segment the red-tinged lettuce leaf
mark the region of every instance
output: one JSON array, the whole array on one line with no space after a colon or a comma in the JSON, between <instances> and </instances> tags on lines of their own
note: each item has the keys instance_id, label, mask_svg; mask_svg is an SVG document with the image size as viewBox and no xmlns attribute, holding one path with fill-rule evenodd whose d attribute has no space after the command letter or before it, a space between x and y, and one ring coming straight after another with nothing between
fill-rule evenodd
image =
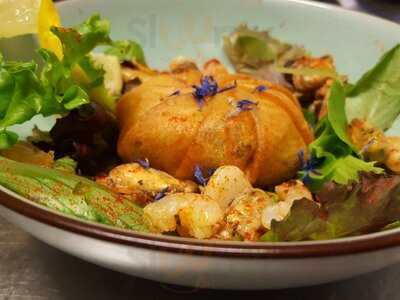
<instances>
[{"instance_id":1,"label":"red-tinged lettuce leaf","mask_svg":"<svg viewBox=\"0 0 400 300\"><path fill-rule=\"evenodd\" d=\"M286 43L285 43L272 37L268 31L263 31L256 28L251 28L244 24L240 24L229 36L224 37L224 50L227 56L235 68L238 72L253 73L264 66L274 64L282 66L287 62L307 54L304 48ZM269 72L272 70L263 70Z\"/></svg>"},{"instance_id":2,"label":"red-tinged lettuce leaf","mask_svg":"<svg viewBox=\"0 0 400 300\"><path fill-rule=\"evenodd\" d=\"M319 204L305 199L299 200L294 203L289 215L281 222L273 221L271 231L264 235L262 241L292 241L333 239L361 233L365 233L380 229L400 219L400 176L389 176L370 174L362 174L360 177L360 182L347 185L341 185L331 182L325 184L323 188L318 194Z\"/></svg>"}]
</instances>

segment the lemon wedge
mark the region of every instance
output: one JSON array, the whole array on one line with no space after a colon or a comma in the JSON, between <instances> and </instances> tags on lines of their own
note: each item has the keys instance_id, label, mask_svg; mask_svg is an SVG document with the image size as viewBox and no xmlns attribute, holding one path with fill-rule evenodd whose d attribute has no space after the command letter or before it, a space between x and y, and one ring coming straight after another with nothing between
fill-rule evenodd
<instances>
[{"instance_id":1,"label":"lemon wedge","mask_svg":"<svg viewBox=\"0 0 400 300\"><path fill-rule=\"evenodd\" d=\"M57 37L52 34L50 30L50 26L60 26L60 18L57 9L51 0L0 0L0 38L7 38L27 34L38 34L40 46L54 52L58 57L62 57L62 47L60 42Z\"/></svg>"},{"instance_id":2,"label":"lemon wedge","mask_svg":"<svg viewBox=\"0 0 400 300\"><path fill-rule=\"evenodd\" d=\"M37 22L37 31L39 40L41 47L45 48L52 51L60 58L63 56L62 47L60 40L49 30L53 26L61 26L60 16L55 6L51 0L41 0Z\"/></svg>"}]
</instances>

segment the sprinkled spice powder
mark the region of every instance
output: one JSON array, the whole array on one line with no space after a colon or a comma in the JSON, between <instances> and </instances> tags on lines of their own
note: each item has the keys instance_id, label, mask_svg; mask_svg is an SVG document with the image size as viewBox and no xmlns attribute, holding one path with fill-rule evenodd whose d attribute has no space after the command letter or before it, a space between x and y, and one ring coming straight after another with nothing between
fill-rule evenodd
<instances>
[{"instance_id":1,"label":"sprinkled spice powder","mask_svg":"<svg viewBox=\"0 0 400 300\"><path fill-rule=\"evenodd\" d=\"M149 169L150 167L150 163L148 159L149 158L144 158L146 159L140 159L136 160L137 163L145 169Z\"/></svg>"}]
</instances>

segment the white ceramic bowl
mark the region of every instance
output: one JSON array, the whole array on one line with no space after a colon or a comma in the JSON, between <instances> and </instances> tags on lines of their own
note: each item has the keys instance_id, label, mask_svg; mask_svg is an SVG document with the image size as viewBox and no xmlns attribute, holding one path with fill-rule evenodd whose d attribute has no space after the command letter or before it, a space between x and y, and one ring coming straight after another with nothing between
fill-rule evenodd
<instances>
[{"instance_id":1,"label":"white ceramic bowl","mask_svg":"<svg viewBox=\"0 0 400 300\"><path fill-rule=\"evenodd\" d=\"M53 212L37 205L2 188L0 194L0 215L48 244L83 259L114 270L157 281L206 288L231 289L258 289L291 287L316 284L342 279L381 268L400 261L400 229L355 237L319 242L279 243L252 243L203 241L131 232L89 223ZM111 21L113 37L138 39L144 47L150 65L157 67L166 67L169 60L178 55L192 56L200 62L213 57L224 59L221 47L221 37L241 22L270 29L275 36L287 41L305 45L315 54L334 54L340 73L349 74L351 79L355 79L376 62L380 55L400 40L400 26L387 21L325 5L295 0L205 0L201 1L167 0L137 0L133 1L115 0L71 0L59 4L64 24L77 24L96 10ZM7 55L29 57L28 49L33 50L32 43L26 40L18 39L0 43ZM29 132L29 125L19 126L20 133ZM48 121L34 120L43 124Z\"/></svg>"}]
</instances>

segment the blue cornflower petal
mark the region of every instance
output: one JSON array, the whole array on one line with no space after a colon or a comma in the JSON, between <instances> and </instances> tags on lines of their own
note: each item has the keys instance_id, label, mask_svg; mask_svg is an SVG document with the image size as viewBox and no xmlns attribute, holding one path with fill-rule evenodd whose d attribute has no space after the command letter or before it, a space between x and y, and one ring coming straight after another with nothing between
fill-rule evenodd
<instances>
[{"instance_id":1,"label":"blue cornflower petal","mask_svg":"<svg viewBox=\"0 0 400 300\"><path fill-rule=\"evenodd\" d=\"M205 98L209 96L214 96L218 91L218 85L217 83L212 76L204 76L201 80L201 81L199 86L193 86L194 90L193 95L199 106L202 107L205 101Z\"/></svg>"},{"instance_id":2,"label":"blue cornflower petal","mask_svg":"<svg viewBox=\"0 0 400 300\"><path fill-rule=\"evenodd\" d=\"M146 169L150 168L150 163L148 159L149 158L144 158L146 159L139 159L135 161L144 168Z\"/></svg>"},{"instance_id":3,"label":"blue cornflower petal","mask_svg":"<svg viewBox=\"0 0 400 300\"><path fill-rule=\"evenodd\" d=\"M154 201L157 201L161 199L166 196L167 191L168 193L169 188L167 187L165 188L155 195L157 196L154 197Z\"/></svg>"},{"instance_id":4,"label":"blue cornflower petal","mask_svg":"<svg viewBox=\"0 0 400 300\"><path fill-rule=\"evenodd\" d=\"M239 101L236 104L237 109L240 111L247 111L252 110L256 105L257 107L258 103L251 100L244 99Z\"/></svg>"},{"instance_id":5,"label":"blue cornflower petal","mask_svg":"<svg viewBox=\"0 0 400 300\"><path fill-rule=\"evenodd\" d=\"M196 165L195 168L194 172L194 176L198 184L205 186L207 182L207 179L204 177L203 172L199 165Z\"/></svg>"},{"instance_id":6,"label":"blue cornflower petal","mask_svg":"<svg viewBox=\"0 0 400 300\"><path fill-rule=\"evenodd\" d=\"M298 152L298 156L301 166L300 172L301 171L302 171L304 175L302 176L302 180L306 185L311 183L312 180L311 175L321 175L321 174L317 169L320 163L321 163L321 159L314 158L312 157L311 159L307 160L305 158L305 154L303 150L302 150Z\"/></svg>"},{"instance_id":7,"label":"blue cornflower petal","mask_svg":"<svg viewBox=\"0 0 400 300\"><path fill-rule=\"evenodd\" d=\"M269 89L268 87L263 85L260 85L256 87L255 90L259 92L263 92Z\"/></svg>"},{"instance_id":8,"label":"blue cornflower petal","mask_svg":"<svg viewBox=\"0 0 400 300\"><path fill-rule=\"evenodd\" d=\"M211 177L215 172L218 169L216 168L211 168L207 170L207 176L206 178L203 172L203 171L199 165L196 165L194 171L194 176L196 180L197 183L204 186L206 185Z\"/></svg>"},{"instance_id":9,"label":"blue cornflower petal","mask_svg":"<svg viewBox=\"0 0 400 300\"><path fill-rule=\"evenodd\" d=\"M208 177L209 178L214 174L217 169L218 168L212 168L208 169L207 173Z\"/></svg>"}]
</instances>

